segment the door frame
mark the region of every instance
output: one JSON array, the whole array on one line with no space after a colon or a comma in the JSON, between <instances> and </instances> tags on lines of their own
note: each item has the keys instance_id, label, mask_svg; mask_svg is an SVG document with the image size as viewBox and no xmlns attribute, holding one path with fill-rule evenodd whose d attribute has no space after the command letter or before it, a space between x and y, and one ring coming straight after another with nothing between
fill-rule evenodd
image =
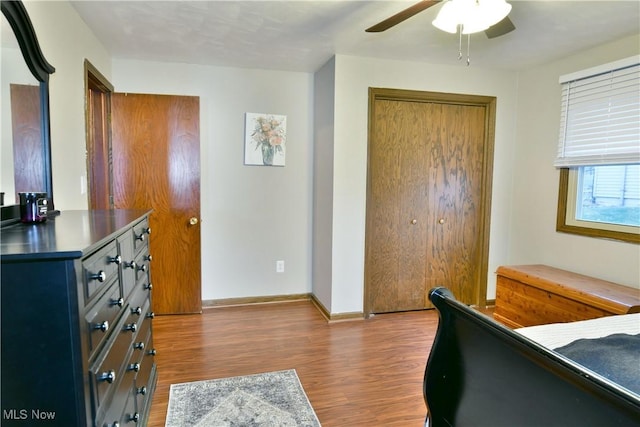
<instances>
[{"instance_id":1,"label":"door frame","mask_svg":"<svg viewBox=\"0 0 640 427\"><path fill-rule=\"evenodd\" d=\"M481 176L480 214L478 240L478 256L479 270L475 287L475 298L474 305L485 307L487 302L486 292L487 294L490 223L495 133L496 105L497 101L496 97L488 96L410 90L369 87L368 125L367 148L367 183L366 198L367 207L365 212L369 210L372 174L369 154L374 141L375 119L374 111L375 103L379 100L452 104L485 107L485 131L483 143L483 158ZM364 306L365 317L371 316L371 298L368 286L368 270L366 262L366 255L369 249L365 231L370 227L371 218L366 214L365 227Z\"/></svg>"},{"instance_id":2,"label":"door frame","mask_svg":"<svg viewBox=\"0 0 640 427\"><path fill-rule=\"evenodd\" d=\"M87 196L90 209L113 209L113 174L111 132L111 94L114 90L113 86L103 74L85 58L84 64L85 88L85 121L86 143L87 181ZM95 168L107 168L108 181L100 183L96 182L92 179ZM102 123L102 136L100 140L102 145L98 147L93 125L97 119ZM98 112L94 110L92 100L92 93L100 97L103 108ZM107 154L106 165L103 159L95 155L98 148Z\"/></svg>"}]
</instances>

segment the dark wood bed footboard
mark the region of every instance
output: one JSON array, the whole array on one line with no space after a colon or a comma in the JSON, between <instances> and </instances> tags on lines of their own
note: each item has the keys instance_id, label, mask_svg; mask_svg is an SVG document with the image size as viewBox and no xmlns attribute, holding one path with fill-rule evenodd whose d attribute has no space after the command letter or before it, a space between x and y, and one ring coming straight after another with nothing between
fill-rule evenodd
<instances>
[{"instance_id":1,"label":"dark wood bed footboard","mask_svg":"<svg viewBox=\"0 0 640 427\"><path fill-rule=\"evenodd\" d=\"M451 292L443 287L430 290L429 298L439 312L440 320L434 343L426 367L424 379L424 395L428 410L426 425L431 427L450 426L505 426L512 427L535 426L640 426L640 397L551 350L545 348L456 300Z\"/></svg>"}]
</instances>

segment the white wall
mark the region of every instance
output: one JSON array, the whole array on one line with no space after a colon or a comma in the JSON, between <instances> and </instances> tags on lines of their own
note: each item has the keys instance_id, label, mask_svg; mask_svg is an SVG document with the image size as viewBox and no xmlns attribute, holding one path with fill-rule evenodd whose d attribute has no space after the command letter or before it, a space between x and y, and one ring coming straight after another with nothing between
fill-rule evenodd
<instances>
[{"instance_id":1,"label":"white wall","mask_svg":"<svg viewBox=\"0 0 640 427\"><path fill-rule=\"evenodd\" d=\"M553 166L559 134L560 110L560 93L559 76L640 53L640 37L636 35L610 44L604 45L522 73L520 79L515 157L514 162L518 165L517 172L513 177L514 187L512 194L512 215L509 233L509 253L505 261L511 264L545 264L635 287L640 289L640 248L637 244L625 243L555 232L559 172Z\"/></svg>"},{"instance_id":2,"label":"white wall","mask_svg":"<svg viewBox=\"0 0 640 427\"><path fill-rule=\"evenodd\" d=\"M69 4L61 1L40 1L36 2L28 1L24 3L30 16L44 55L48 62L56 68L50 79L50 104L53 184L55 207L59 209L86 209L88 205L88 195L81 192L81 179L86 180L86 156L84 72L84 62L85 58L101 70L102 74L109 78L111 71L111 57Z\"/></svg>"},{"instance_id":3,"label":"white wall","mask_svg":"<svg viewBox=\"0 0 640 427\"><path fill-rule=\"evenodd\" d=\"M312 156L312 109L313 75L300 73L121 60L113 60L113 83L116 92L192 95L200 97L201 192L202 296L204 300L307 293L311 292ZM245 112L287 115L286 167L243 166ZM285 273L275 273L276 260L285 260Z\"/></svg>"},{"instance_id":4,"label":"white wall","mask_svg":"<svg viewBox=\"0 0 640 427\"><path fill-rule=\"evenodd\" d=\"M334 136L335 97L335 60L331 59L319 70L314 75L314 133L313 220L312 277L313 293L318 301L329 311L331 306L332 286L332 217L333 208Z\"/></svg>"}]
</instances>

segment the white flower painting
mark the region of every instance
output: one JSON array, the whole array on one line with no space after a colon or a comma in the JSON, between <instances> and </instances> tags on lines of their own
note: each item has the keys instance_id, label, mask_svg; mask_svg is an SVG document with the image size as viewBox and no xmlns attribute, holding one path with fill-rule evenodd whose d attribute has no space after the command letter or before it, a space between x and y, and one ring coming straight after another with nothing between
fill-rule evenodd
<instances>
[{"instance_id":1,"label":"white flower painting","mask_svg":"<svg viewBox=\"0 0 640 427\"><path fill-rule=\"evenodd\" d=\"M246 113L245 132L245 165L281 166L285 166L286 144L286 116L281 115L258 113Z\"/></svg>"}]
</instances>

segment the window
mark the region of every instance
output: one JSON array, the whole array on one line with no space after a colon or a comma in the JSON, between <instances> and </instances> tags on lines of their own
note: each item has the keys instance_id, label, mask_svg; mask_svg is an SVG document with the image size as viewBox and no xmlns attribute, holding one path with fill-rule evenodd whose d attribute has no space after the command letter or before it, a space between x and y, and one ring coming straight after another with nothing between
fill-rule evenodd
<instances>
[{"instance_id":1,"label":"window","mask_svg":"<svg viewBox=\"0 0 640 427\"><path fill-rule=\"evenodd\" d=\"M640 244L640 57L633 57L603 66L561 77L562 93L561 127L556 166L561 168L557 226L556 230L596 237L612 238Z\"/></svg>"}]
</instances>

